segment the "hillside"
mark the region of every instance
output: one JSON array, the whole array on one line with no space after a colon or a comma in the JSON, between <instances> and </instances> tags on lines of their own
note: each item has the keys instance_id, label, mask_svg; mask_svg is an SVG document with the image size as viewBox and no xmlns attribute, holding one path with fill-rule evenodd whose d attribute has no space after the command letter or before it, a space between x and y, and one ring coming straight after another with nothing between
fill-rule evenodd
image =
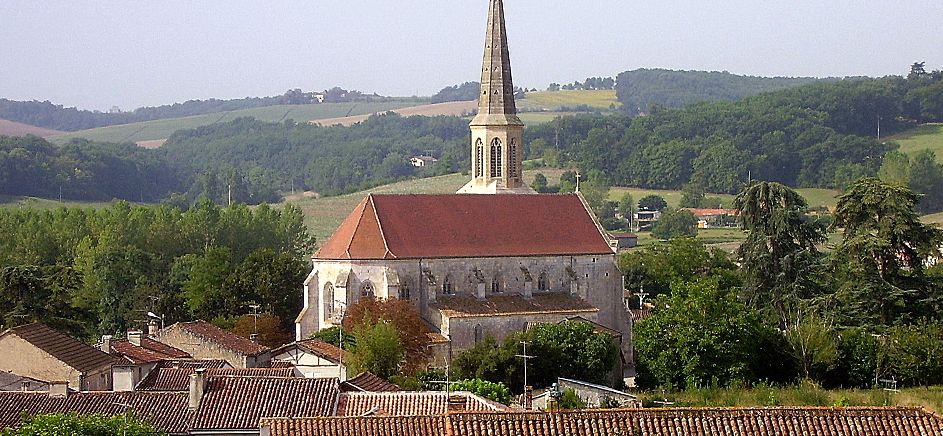
<instances>
[{"instance_id":1,"label":"hillside","mask_svg":"<svg viewBox=\"0 0 943 436\"><path fill-rule=\"evenodd\" d=\"M50 138L53 142L64 143L73 138L83 138L95 141L114 142L135 142L159 140L167 138L173 133L182 129L190 129L232 120L241 117L252 117L262 121L279 122L289 119L293 119L299 122L309 120L367 114L415 105L413 100L397 100L383 103L329 103L310 105L280 105L201 115L111 126L68 133Z\"/></svg>"},{"instance_id":2,"label":"hillside","mask_svg":"<svg viewBox=\"0 0 943 436\"><path fill-rule=\"evenodd\" d=\"M628 113L633 114L648 112L652 104L672 108L678 108L700 102L711 102L723 100L739 100L752 95L813 83L819 79L812 78L762 77L735 75L728 72L688 71L680 71L661 69L639 69L618 74L616 88L619 101Z\"/></svg>"},{"instance_id":3,"label":"hillside","mask_svg":"<svg viewBox=\"0 0 943 436\"><path fill-rule=\"evenodd\" d=\"M559 111L563 108L573 110L582 106L595 110L611 110L620 106L615 90L563 90L559 91L549 91L529 92L525 94L525 98L517 100L517 106L520 111Z\"/></svg>"},{"instance_id":4,"label":"hillside","mask_svg":"<svg viewBox=\"0 0 943 436\"><path fill-rule=\"evenodd\" d=\"M39 127L7 120L0 119L0 135L15 136L22 136L30 134L42 137L49 137L66 133L61 131Z\"/></svg>"},{"instance_id":5,"label":"hillside","mask_svg":"<svg viewBox=\"0 0 943 436\"><path fill-rule=\"evenodd\" d=\"M901 146L900 151L911 156L923 150L928 149L935 153L938 162L943 163L943 124L939 123L922 125L918 127L887 138L888 141L893 141L897 143Z\"/></svg>"}]
</instances>

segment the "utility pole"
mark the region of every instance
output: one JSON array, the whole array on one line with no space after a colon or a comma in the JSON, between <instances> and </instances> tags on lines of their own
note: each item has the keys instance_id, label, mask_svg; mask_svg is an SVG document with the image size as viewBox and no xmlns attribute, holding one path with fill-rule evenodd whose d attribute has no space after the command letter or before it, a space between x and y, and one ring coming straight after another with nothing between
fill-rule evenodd
<instances>
[{"instance_id":1,"label":"utility pole","mask_svg":"<svg viewBox=\"0 0 943 436\"><path fill-rule=\"evenodd\" d=\"M527 371L528 361L537 356L528 355L526 349L528 343L525 339L525 341L520 341L523 346L523 354L519 354L514 357L519 357L523 359L524 380L523 383L525 393L528 385L527 380Z\"/></svg>"},{"instance_id":2,"label":"utility pole","mask_svg":"<svg viewBox=\"0 0 943 436\"><path fill-rule=\"evenodd\" d=\"M431 381L431 383L438 384L445 384L446 400L447 404L450 400L451 396L451 386L458 383L451 381L450 374L450 369L452 357L452 343L450 335L445 335L448 343L448 351L446 363L445 374L445 380L437 380Z\"/></svg>"},{"instance_id":3,"label":"utility pole","mask_svg":"<svg viewBox=\"0 0 943 436\"><path fill-rule=\"evenodd\" d=\"M257 304L252 304L248 306L253 310L253 311L252 315L254 319L254 330L253 332L256 336L258 333L258 315L259 317L258 311L261 306Z\"/></svg>"},{"instance_id":4,"label":"utility pole","mask_svg":"<svg viewBox=\"0 0 943 436\"><path fill-rule=\"evenodd\" d=\"M232 204L232 186L230 183L228 186L228 206L231 206Z\"/></svg>"}]
</instances>

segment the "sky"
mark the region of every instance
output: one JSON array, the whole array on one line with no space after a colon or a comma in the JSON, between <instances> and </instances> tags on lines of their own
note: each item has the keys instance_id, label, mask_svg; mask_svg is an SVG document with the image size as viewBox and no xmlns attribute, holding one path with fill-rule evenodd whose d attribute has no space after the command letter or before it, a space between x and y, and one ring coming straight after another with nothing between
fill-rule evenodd
<instances>
[{"instance_id":1,"label":"sky","mask_svg":"<svg viewBox=\"0 0 943 436\"><path fill-rule=\"evenodd\" d=\"M0 5L0 98L19 100L49 100L66 106L102 110L117 106L124 110L196 99L279 95L289 89L320 90L335 86L394 96L431 95L446 86L478 79L487 15L488 0L301 0L149 1L1 0ZM928 69L943 69L943 0L778 0L674 0L652 1L620 0L505 0L515 86L544 89L551 82L566 83L592 76L614 76L623 71L644 68L726 71L747 75L823 77L905 75L914 61L925 61Z\"/></svg>"}]
</instances>

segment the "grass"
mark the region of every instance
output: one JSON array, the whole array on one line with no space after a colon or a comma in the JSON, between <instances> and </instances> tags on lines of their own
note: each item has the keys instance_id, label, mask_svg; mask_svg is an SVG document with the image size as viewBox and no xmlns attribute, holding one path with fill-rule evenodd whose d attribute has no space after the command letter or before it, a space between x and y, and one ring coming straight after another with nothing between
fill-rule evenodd
<instances>
[{"instance_id":1,"label":"grass","mask_svg":"<svg viewBox=\"0 0 943 436\"><path fill-rule=\"evenodd\" d=\"M927 224L932 224L943 225L943 212L929 215L922 216L921 218L922 221Z\"/></svg>"},{"instance_id":2,"label":"grass","mask_svg":"<svg viewBox=\"0 0 943 436\"><path fill-rule=\"evenodd\" d=\"M7 209L28 208L36 210L50 210L62 207L72 207L93 208L98 209L110 207L113 202L87 202L66 200L62 202L55 200L32 197L25 197L0 195L0 209Z\"/></svg>"},{"instance_id":3,"label":"grass","mask_svg":"<svg viewBox=\"0 0 943 436\"><path fill-rule=\"evenodd\" d=\"M299 122L317 119L341 117L348 115L360 115L389 110L415 105L416 101L406 100L397 100L392 102L372 103L328 103L312 105L283 105L193 116L111 126L74 132L50 138L53 142L64 143L73 138L84 138L97 141L122 142L134 142L150 140L165 139L178 130L199 127L232 120L239 117L253 117L259 120L274 122L292 119Z\"/></svg>"},{"instance_id":4,"label":"grass","mask_svg":"<svg viewBox=\"0 0 943 436\"><path fill-rule=\"evenodd\" d=\"M943 163L943 124L926 124L905 132L889 137L887 140L897 142L900 146L900 151L911 156L926 149L933 151L937 157L937 162Z\"/></svg>"},{"instance_id":5,"label":"grass","mask_svg":"<svg viewBox=\"0 0 943 436\"><path fill-rule=\"evenodd\" d=\"M615 90L563 90L559 91L544 91L527 93L524 99L517 101L518 108L526 111L533 110L545 110L552 111L564 107L574 107L584 105L594 109L609 110L613 107L618 108L620 104L617 99Z\"/></svg>"},{"instance_id":6,"label":"grass","mask_svg":"<svg viewBox=\"0 0 943 436\"><path fill-rule=\"evenodd\" d=\"M782 387L762 385L750 388L713 388L693 389L678 393L640 392L639 397L645 407L659 407L654 401L666 400L676 403L671 407L764 407L787 406L817 406L821 407L840 406L890 406L923 407L936 413L943 411L943 387L917 388L908 388L895 393L877 389L845 389L827 390L807 381L796 385Z\"/></svg>"}]
</instances>

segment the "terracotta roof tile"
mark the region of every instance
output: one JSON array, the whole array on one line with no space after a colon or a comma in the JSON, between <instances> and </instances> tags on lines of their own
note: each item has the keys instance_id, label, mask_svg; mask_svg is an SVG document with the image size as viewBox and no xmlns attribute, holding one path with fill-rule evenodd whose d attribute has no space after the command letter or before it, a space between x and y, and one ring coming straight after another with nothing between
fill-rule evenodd
<instances>
[{"instance_id":1,"label":"terracotta roof tile","mask_svg":"<svg viewBox=\"0 0 943 436\"><path fill-rule=\"evenodd\" d=\"M19 424L24 413L30 415L74 412L80 414L92 414L97 413L115 416L124 414L124 407L119 404L129 404L128 411L135 413L151 423L159 429L172 434L187 434L192 414L188 407L188 393L124 392L91 392L71 393L66 397L52 397L44 392L0 392L0 429L11 427Z\"/></svg>"},{"instance_id":2,"label":"terracotta roof tile","mask_svg":"<svg viewBox=\"0 0 943 436\"><path fill-rule=\"evenodd\" d=\"M449 411L450 397L444 392L349 392L342 393L338 402L337 416L363 416L367 415L386 416L421 416L442 415ZM467 392L451 392L451 402L462 411L509 411L508 407Z\"/></svg>"},{"instance_id":3,"label":"terracotta roof tile","mask_svg":"<svg viewBox=\"0 0 943 436\"><path fill-rule=\"evenodd\" d=\"M553 313L562 313L567 314L589 312L598 312L598 309L583 300L568 293L553 292L555 293L535 293L532 298L527 299L519 295L490 296L483 301L471 296L439 296L435 303L430 304L431 308L440 310L444 314L450 317L468 317L506 315L540 313L544 314Z\"/></svg>"},{"instance_id":4,"label":"terracotta roof tile","mask_svg":"<svg viewBox=\"0 0 943 436\"><path fill-rule=\"evenodd\" d=\"M270 429L272 436L402 435L417 436L597 436L623 434L651 436L687 435L734 436L812 435L823 436L923 436L936 435L943 431L943 419L919 408L792 408L587 410L549 413L537 412L487 413L456 413L442 416L333 418L263 420L262 425Z\"/></svg>"},{"instance_id":5,"label":"terracotta roof tile","mask_svg":"<svg viewBox=\"0 0 943 436\"><path fill-rule=\"evenodd\" d=\"M143 379L139 383L136 389L142 391L188 391L190 375L196 372L195 368L158 368L154 369ZM207 369L207 376L266 377L294 377L294 367L289 368L239 368Z\"/></svg>"},{"instance_id":6,"label":"terracotta roof tile","mask_svg":"<svg viewBox=\"0 0 943 436\"><path fill-rule=\"evenodd\" d=\"M355 377L343 382L340 387L342 392L354 392L358 391L369 392L396 392L401 390L398 386L383 379L369 372L363 372Z\"/></svg>"},{"instance_id":7,"label":"terracotta roof tile","mask_svg":"<svg viewBox=\"0 0 943 436\"><path fill-rule=\"evenodd\" d=\"M191 369L202 368L208 369L215 368L232 368L226 360L210 359L169 359L160 361L156 367L159 368L193 368Z\"/></svg>"},{"instance_id":8,"label":"terracotta roof tile","mask_svg":"<svg viewBox=\"0 0 943 436\"><path fill-rule=\"evenodd\" d=\"M308 339L287 344L272 351L273 356L280 354L289 349L296 347L304 351L335 362L339 362L342 358L343 352L340 348L326 342L316 339Z\"/></svg>"},{"instance_id":9,"label":"terracotta roof tile","mask_svg":"<svg viewBox=\"0 0 943 436\"><path fill-rule=\"evenodd\" d=\"M371 194L361 202L314 256L319 259L397 259L471 257L494 257L552 255L612 254L612 249L578 195L465 195L459 194L437 195L381 195Z\"/></svg>"},{"instance_id":10,"label":"terracotta roof tile","mask_svg":"<svg viewBox=\"0 0 943 436\"><path fill-rule=\"evenodd\" d=\"M85 344L67 335L40 323L34 323L13 328L6 331L0 337L10 334L15 335L48 353L73 368L81 372L90 372L113 364L117 361L113 357L97 348Z\"/></svg>"},{"instance_id":11,"label":"terracotta roof tile","mask_svg":"<svg viewBox=\"0 0 943 436\"><path fill-rule=\"evenodd\" d=\"M141 337L141 346L136 346L126 339L112 340L111 345L113 353L125 358L133 363L152 363L167 359L179 359L191 357L188 353L155 340L145 337Z\"/></svg>"},{"instance_id":12,"label":"terracotta roof tile","mask_svg":"<svg viewBox=\"0 0 943 436\"><path fill-rule=\"evenodd\" d=\"M240 354L247 356L253 356L261 354L268 350L268 348L260 345L253 341L217 327L205 321L199 320L197 321L177 323L176 326L204 339L218 344L223 347ZM167 328L173 328L173 326Z\"/></svg>"},{"instance_id":13,"label":"terracotta roof tile","mask_svg":"<svg viewBox=\"0 0 943 436\"><path fill-rule=\"evenodd\" d=\"M262 417L312 417L332 415L338 393L336 379L237 377L215 377L208 377L206 390L194 421L193 429L258 429Z\"/></svg>"}]
</instances>

